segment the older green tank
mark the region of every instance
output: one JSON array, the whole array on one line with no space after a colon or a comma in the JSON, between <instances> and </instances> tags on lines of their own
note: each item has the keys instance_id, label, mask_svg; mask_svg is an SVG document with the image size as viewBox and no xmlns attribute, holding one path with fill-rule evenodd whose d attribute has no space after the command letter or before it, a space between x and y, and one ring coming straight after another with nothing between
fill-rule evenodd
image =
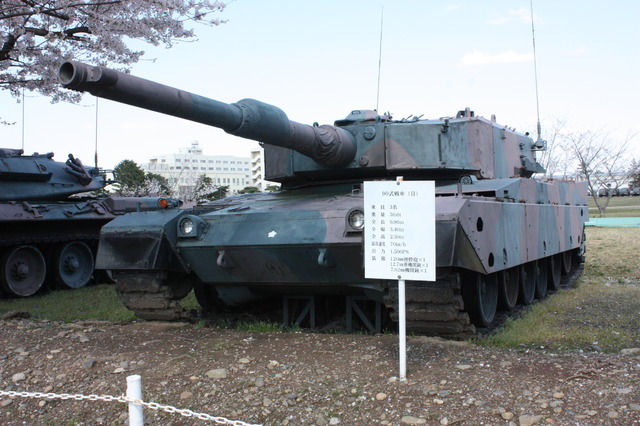
<instances>
[{"instance_id":1,"label":"older green tank","mask_svg":"<svg viewBox=\"0 0 640 426\"><path fill-rule=\"evenodd\" d=\"M199 302L205 309L248 302L269 294L308 298L312 312L314 298L323 295L344 298L347 318L354 312L366 322L374 323L357 304L364 300L386 309L394 321L398 305L394 281L364 279L363 242L363 182L374 180L434 180L436 185L437 281L407 283L407 329L419 333L452 335L473 333L476 327L490 327L498 309L511 310L518 304L529 304L559 286L578 269L585 249L583 229L587 216L585 183L550 181L531 178L543 170L534 157L543 144L465 109L447 118L394 120L375 111L356 110L332 125L306 125L291 121L281 109L249 98L230 105L116 71L69 61L60 67L60 81L68 88L217 127L233 135L263 142L267 180L281 183L282 191L235 196L202 205L188 211L163 211L129 214L102 227L97 267L117 271L119 290L126 305L144 319L178 319L186 315L176 299L194 285Z\"/></svg>"},{"instance_id":2,"label":"older green tank","mask_svg":"<svg viewBox=\"0 0 640 426\"><path fill-rule=\"evenodd\" d=\"M94 276L94 258L97 247L100 228L114 218L129 212L153 210L179 206L178 200L170 200L162 198L95 196L90 193L102 189L112 182L105 178L105 171L95 167L85 167L79 159L70 154L65 162L55 161L53 153L27 155L20 149L0 148L0 294L22 297L33 296L46 285L67 288L79 288L88 284Z\"/></svg>"}]
</instances>

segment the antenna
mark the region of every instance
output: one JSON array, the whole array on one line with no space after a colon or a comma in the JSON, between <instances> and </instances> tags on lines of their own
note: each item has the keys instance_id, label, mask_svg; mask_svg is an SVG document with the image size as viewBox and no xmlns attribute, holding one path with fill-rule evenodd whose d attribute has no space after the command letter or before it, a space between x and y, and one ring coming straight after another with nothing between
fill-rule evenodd
<instances>
[{"instance_id":1,"label":"antenna","mask_svg":"<svg viewBox=\"0 0 640 426\"><path fill-rule=\"evenodd\" d=\"M21 131L22 143L21 149L24 151L25 141L25 104L24 85L22 88L22 127Z\"/></svg>"},{"instance_id":2,"label":"antenna","mask_svg":"<svg viewBox=\"0 0 640 426\"><path fill-rule=\"evenodd\" d=\"M531 19L532 37L533 46L534 66L535 88L536 103L537 119L537 139L535 145L539 148L544 148L545 144L541 137L541 126L540 122L539 101L538 85L537 66L536 48L535 39L534 21L533 4L533 0L530 0Z\"/></svg>"},{"instance_id":3,"label":"antenna","mask_svg":"<svg viewBox=\"0 0 640 426\"><path fill-rule=\"evenodd\" d=\"M378 73L377 88L376 111L379 111L379 103L380 89L381 67L382 44L383 36L383 23L384 9L384 5L381 1L381 18L380 29L379 52L379 56Z\"/></svg>"},{"instance_id":4,"label":"antenna","mask_svg":"<svg viewBox=\"0 0 640 426\"><path fill-rule=\"evenodd\" d=\"M95 121L95 152L94 157L95 167L98 168L98 104L99 98L96 97L96 105L95 112L96 110Z\"/></svg>"}]
</instances>

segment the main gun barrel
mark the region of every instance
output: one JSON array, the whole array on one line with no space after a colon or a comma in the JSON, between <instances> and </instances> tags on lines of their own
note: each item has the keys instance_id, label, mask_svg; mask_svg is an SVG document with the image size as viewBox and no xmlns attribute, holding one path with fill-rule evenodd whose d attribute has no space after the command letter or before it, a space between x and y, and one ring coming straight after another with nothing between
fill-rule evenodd
<instances>
[{"instance_id":1,"label":"main gun barrel","mask_svg":"<svg viewBox=\"0 0 640 426\"><path fill-rule=\"evenodd\" d=\"M220 128L230 134L244 138L295 150L328 167L344 167L353 160L356 152L356 145L353 135L345 130L331 125L311 126L290 120L280 108L252 99L243 99L231 105L168 86L103 67L89 65L74 61L62 63L59 72L59 79L64 87L79 91L87 91L95 96Z\"/></svg>"}]
</instances>

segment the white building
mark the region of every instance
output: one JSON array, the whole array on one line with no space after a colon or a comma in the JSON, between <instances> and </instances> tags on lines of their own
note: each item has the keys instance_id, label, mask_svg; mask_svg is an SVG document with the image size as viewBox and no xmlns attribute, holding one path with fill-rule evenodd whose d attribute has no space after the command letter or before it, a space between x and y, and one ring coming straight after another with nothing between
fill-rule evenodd
<instances>
[{"instance_id":1,"label":"white building","mask_svg":"<svg viewBox=\"0 0 640 426\"><path fill-rule=\"evenodd\" d=\"M261 149L251 150L251 173L253 185L261 191L267 190L267 187L274 186L279 187L280 184L264 180L265 176L264 151Z\"/></svg>"},{"instance_id":2,"label":"white building","mask_svg":"<svg viewBox=\"0 0 640 426\"><path fill-rule=\"evenodd\" d=\"M168 179L170 186L175 192L175 196L188 199L195 188L195 184L199 176L204 175L211 178L214 184L229 187L229 195L236 193L244 188L253 186L263 190L264 184L261 180L254 180L252 169L256 157L260 158L258 163L262 164L262 150L252 152L251 158L219 155L205 155L197 140L193 141L189 147L181 148L177 154L158 155L149 159L149 163L140 165L143 170L160 175ZM257 152L255 157L253 152Z\"/></svg>"}]
</instances>

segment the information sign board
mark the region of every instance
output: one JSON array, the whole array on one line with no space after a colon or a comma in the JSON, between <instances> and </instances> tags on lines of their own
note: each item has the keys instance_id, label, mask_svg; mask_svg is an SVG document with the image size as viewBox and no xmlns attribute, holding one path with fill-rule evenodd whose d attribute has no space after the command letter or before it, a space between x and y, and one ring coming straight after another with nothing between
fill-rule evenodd
<instances>
[{"instance_id":1,"label":"information sign board","mask_svg":"<svg viewBox=\"0 0 640 426\"><path fill-rule=\"evenodd\" d=\"M399 181L382 181L364 182L365 246L365 277L372 279L435 281L435 185L433 181Z\"/></svg>"}]
</instances>

